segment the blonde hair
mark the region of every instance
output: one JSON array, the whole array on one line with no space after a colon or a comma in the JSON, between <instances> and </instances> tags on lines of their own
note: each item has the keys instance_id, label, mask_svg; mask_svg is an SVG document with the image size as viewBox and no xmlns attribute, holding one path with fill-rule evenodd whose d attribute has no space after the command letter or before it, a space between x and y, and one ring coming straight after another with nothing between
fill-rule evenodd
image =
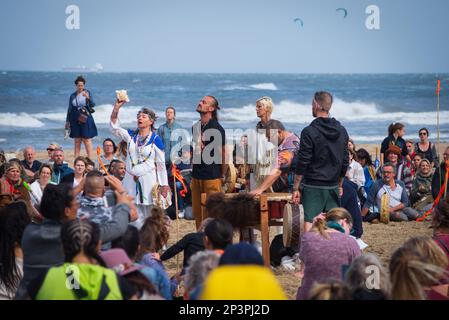
<instances>
[{"instance_id":1,"label":"blonde hair","mask_svg":"<svg viewBox=\"0 0 449 320\"><path fill-rule=\"evenodd\" d=\"M338 280L330 279L325 281L315 283L311 290L310 290L308 299L311 300L351 300L351 294L349 288L342 282Z\"/></svg>"},{"instance_id":2,"label":"blonde hair","mask_svg":"<svg viewBox=\"0 0 449 320\"><path fill-rule=\"evenodd\" d=\"M345 282L353 293L359 289L369 290L367 287L366 282L368 277L371 273L367 272L367 268L373 266L379 271L379 289L387 299L390 295L391 286L388 274L377 256L371 253L366 253L356 258L352 263L347 271L344 278Z\"/></svg>"},{"instance_id":3,"label":"blonde hair","mask_svg":"<svg viewBox=\"0 0 449 320\"><path fill-rule=\"evenodd\" d=\"M273 102L271 98L267 96L263 96L265 97L260 98L256 101L256 105L259 104L269 113L272 114L273 110Z\"/></svg>"},{"instance_id":4,"label":"blonde hair","mask_svg":"<svg viewBox=\"0 0 449 320\"><path fill-rule=\"evenodd\" d=\"M431 237L427 236L417 236L419 237L414 237L410 239L403 244L403 247L411 250L415 250L419 254L428 262L443 269L447 269L449 262L447 257L444 252Z\"/></svg>"},{"instance_id":5,"label":"blonde hair","mask_svg":"<svg viewBox=\"0 0 449 320\"><path fill-rule=\"evenodd\" d=\"M353 220L351 215L350 214L346 209L342 208L334 208L325 214L325 219L319 219L315 221L313 225L312 230L317 232L327 239L329 239L329 235L325 231L329 229L327 226L327 222L337 222L341 220L347 220L348 224L352 225L353 224Z\"/></svg>"},{"instance_id":6,"label":"blonde hair","mask_svg":"<svg viewBox=\"0 0 449 320\"><path fill-rule=\"evenodd\" d=\"M417 251L408 247L401 247L392 254L389 266L391 282L392 285L391 296L393 300L427 300L425 289L426 288L433 286L437 284L444 274L446 270L427 262L425 258L420 255Z\"/></svg>"}]
</instances>

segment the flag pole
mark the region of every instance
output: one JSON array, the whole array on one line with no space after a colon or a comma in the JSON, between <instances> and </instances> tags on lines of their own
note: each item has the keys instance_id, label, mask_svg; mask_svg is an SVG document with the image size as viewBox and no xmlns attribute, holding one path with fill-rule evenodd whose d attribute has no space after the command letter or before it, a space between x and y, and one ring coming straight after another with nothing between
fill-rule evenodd
<instances>
[{"instance_id":1,"label":"flag pole","mask_svg":"<svg viewBox=\"0 0 449 320\"><path fill-rule=\"evenodd\" d=\"M178 207L177 189L176 182L176 175L175 173L176 167L173 163L172 165L172 171L174 188L175 204L176 224L177 231L176 232L176 242L180 241L179 240L179 226ZM179 255L177 255L176 268L176 273L180 272L179 271Z\"/></svg>"}]
</instances>

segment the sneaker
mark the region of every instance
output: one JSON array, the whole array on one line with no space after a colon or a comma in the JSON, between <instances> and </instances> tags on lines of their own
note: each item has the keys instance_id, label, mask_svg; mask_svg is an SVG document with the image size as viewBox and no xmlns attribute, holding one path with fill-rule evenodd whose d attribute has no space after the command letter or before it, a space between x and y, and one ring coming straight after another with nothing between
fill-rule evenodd
<instances>
[{"instance_id":1,"label":"sneaker","mask_svg":"<svg viewBox=\"0 0 449 320\"><path fill-rule=\"evenodd\" d=\"M183 219L185 215L185 211L184 210L180 210L178 213L178 218Z\"/></svg>"}]
</instances>

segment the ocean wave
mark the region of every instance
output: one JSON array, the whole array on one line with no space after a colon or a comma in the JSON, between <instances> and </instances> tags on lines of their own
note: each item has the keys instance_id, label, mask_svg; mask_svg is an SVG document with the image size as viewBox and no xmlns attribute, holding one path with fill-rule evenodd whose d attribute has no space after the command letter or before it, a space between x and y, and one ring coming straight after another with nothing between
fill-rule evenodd
<instances>
[{"instance_id":1,"label":"ocean wave","mask_svg":"<svg viewBox=\"0 0 449 320\"><path fill-rule=\"evenodd\" d=\"M363 123L379 125L399 121L409 125L418 125L427 126L436 125L436 112L383 112L380 107L373 103L360 101L350 102L335 98L331 112L331 116L335 117L346 125L353 123ZM66 118L66 112L36 113L0 113L0 127L30 127L39 128L44 127L47 121L59 122L64 123ZM288 124L307 124L313 121L311 109L311 103L299 103L287 100L283 100L274 104L273 118ZM240 123L244 125L257 121L255 107L252 103L238 108L223 108L219 113L220 120L225 122ZM132 106L125 105L120 111L120 122L125 125L136 124L136 115L142 106ZM112 104L103 104L96 107L93 116L97 124L108 124L113 106ZM199 117L195 111L187 111L177 110L177 120L184 125L190 126L192 122L197 121ZM441 111L440 116L440 125L449 125L449 111ZM164 120L164 106L153 109L160 118L155 125L159 126Z\"/></svg>"},{"instance_id":2,"label":"ocean wave","mask_svg":"<svg viewBox=\"0 0 449 320\"><path fill-rule=\"evenodd\" d=\"M0 113L0 126L19 127L33 127L38 128L43 127L46 125L44 123L38 120L38 119L27 113L21 112L23 113Z\"/></svg>"},{"instance_id":3,"label":"ocean wave","mask_svg":"<svg viewBox=\"0 0 449 320\"><path fill-rule=\"evenodd\" d=\"M0 142L6 142L7 140L8 139L0 138Z\"/></svg>"},{"instance_id":4,"label":"ocean wave","mask_svg":"<svg viewBox=\"0 0 449 320\"><path fill-rule=\"evenodd\" d=\"M230 85L225 87L224 90L228 91L239 90L265 90L276 91L278 90L277 86L273 83L257 83L259 84L243 85Z\"/></svg>"},{"instance_id":5,"label":"ocean wave","mask_svg":"<svg viewBox=\"0 0 449 320\"><path fill-rule=\"evenodd\" d=\"M399 121L406 124L417 125L436 125L436 112L382 112L380 107L373 103L357 101L353 102L349 102L336 98L331 111L331 115L341 121L348 122L368 122L372 121L391 122ZM307 124L313 120L311 104L305 104L284 100L278 103L275 103L272 118L288 123ZM240 108L232 108L224 109L221 113L221 119L234 122L245 122L254 121L256 117L255 105L246 105ZM449 111L442 111L440 114L440 124L449 124Z\"/></svg>"}]
</instances>

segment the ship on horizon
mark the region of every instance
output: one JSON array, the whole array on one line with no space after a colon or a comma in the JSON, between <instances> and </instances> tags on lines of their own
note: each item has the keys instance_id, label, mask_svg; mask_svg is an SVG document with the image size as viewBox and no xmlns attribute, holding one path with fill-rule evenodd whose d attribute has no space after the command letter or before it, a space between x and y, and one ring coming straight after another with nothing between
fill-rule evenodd
<instances>
[{"instance_id":1,"label":"ship on horizon","mask_svg":"<svg viewBox=\"0 0 449 320\"><path fill-rule=\"evenodd\" d=\"M79 66L73 67L64 67L63 66L62 71L67 72L102 72L104 69L101 63L96 63L94 67Z\"/></svg>"}]
</instances>

